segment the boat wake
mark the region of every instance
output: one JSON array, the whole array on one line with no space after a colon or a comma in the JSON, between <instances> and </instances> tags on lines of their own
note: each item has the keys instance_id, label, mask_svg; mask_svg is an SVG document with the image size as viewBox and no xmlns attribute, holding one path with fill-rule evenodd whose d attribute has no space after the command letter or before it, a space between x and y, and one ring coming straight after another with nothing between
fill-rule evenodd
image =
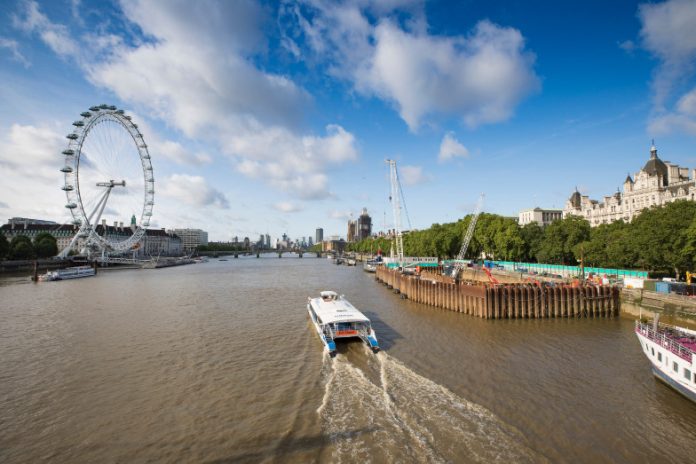
<instances>
[{"instance_id":1,"label":"boat wake","mask_svg":"<svg viewBox=\"0 0 696 464\"><path fill-rule=\"evenodd\" d=\"M447 389L414 372L397 360L382 352L375 356L364 346L368 358L366 370L358 368L344 355L339 354L335 359L326 358L324 364L325 389L321 404L317 410L323 430L329 441L332 462L536 462L545 460L525 445L525 439L518 431L504 423L485 408L459 397Z\"/></svg>"}]
</instances>

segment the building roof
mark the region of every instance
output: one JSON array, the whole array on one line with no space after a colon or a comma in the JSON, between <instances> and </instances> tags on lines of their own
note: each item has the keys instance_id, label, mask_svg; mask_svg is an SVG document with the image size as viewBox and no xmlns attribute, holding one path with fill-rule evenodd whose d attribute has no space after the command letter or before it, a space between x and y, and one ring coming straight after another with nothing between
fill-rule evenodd
<instances>
[{"instance_id":1,"label":"building roof","mask_svg":"<svg viewBox=\"0 0 696 464\"><path fill-rule=\"evenodd\" d=\"M657 150L654 145L651 148L651 155L649 160L648 160L642 170L651 176L660 174L666 181L668 171L667 167L663 161L658 158L657 154Z\"/></svg>"},{"instance_id":2,"label":"building roof","mask_svg":"<svg viewBox=\"0 0 696 464\"><path fill-rule=\"evenodd\" d=\"M629 174L626 179L624 183L628 183L626 182L633 184L634 182L630 175L631 174Z\"/></svg>"},{"instance_id":3,"label":"building roof","mask_svg":"<svg viewBox=\"0 0 696 464\"><path fill-rule=\"evenodd\" d=\"M570 196L569 201L574 208L580 208L581 206L581 200L582 198L580 193L576 188L576 191Z\"/></svg>"}]
</instances>

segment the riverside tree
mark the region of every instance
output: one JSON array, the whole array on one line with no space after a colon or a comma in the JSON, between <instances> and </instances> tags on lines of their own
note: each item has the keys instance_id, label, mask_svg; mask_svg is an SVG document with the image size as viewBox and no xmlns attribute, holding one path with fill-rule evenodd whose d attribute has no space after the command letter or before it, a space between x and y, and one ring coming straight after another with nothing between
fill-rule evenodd
<instances>
[{"instance_id":1,"label":"riverside tree","mask_svg":"<svg viewBox=\"0 0 696 464\"><path fill-rule=\"evenodd\" d=\"M575 265L583 259L586 266L610 268L639 268L648 270L654 275L683 275L686 270L696 271L696 202L686 201L677 201L645 210L630 223L619 221L591 228L589 223L583 218L572 216L554 222L545 228L533 223L520 227L514 219L492 214L481 214L467 253L467 258L476 258L484 254L495 259ZM409 232L404 235L404 245L406 256L436 256L441 259L456 257L472 216L467 216L455 223L435 224L427 229ZM392 240L384 238L369 238L357 243L348 244L349 250L374 253L379 247L388 254Z\"/></svg>"},{"instance_id":2,"label":"riverside tree","mask_svg":"<svg viewBox=\"0 0 696 464\"><path fill-rule=\"evenodd\" d=\"M5 235L1 232L0 233L0 260L5 259L7 256L9 252L9 243Z\"/></svg>"},{"instance_id":3,"label":"riverside tree","mask_svg":"<svg viewBox=\"0 0 696 464\"><path fill-rule=\"evenodd\" d=\"M42 232L35 237L33 246L37 257L42 258L47 258L55 256L58 254L57 242L54 236L47 232Z\"/></svg>"},{"instance_id":4,"label":"riverside tree","mask_svg":"<svg viewBox=\"0 0 696 464\"><path fill-rule=\"evenodd\" d=\"M17 260L32 259L35 257L35 251L32 244L30 238L24 235L18 235L13 237L10 243L9 248L9 259L13 260Z\"/></svg>"}]
</instances>

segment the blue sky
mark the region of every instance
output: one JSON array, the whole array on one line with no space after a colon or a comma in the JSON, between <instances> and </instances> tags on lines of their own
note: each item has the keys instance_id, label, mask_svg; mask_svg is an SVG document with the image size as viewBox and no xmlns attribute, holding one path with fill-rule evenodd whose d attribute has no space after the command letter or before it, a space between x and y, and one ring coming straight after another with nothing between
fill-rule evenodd
<instances>
[{"instance_id":1,"label":"blue sky","mask_svg":"<svg viewBox=\"0 0 696 464\"><path fill-rule=\"evenodd\" d=\"M291 237L312 236L316 227L323 227L326 235L345 234L347 219L367 206L377 230L391 225L386 157L398 160L411 224L415 229L458 219L471 211L480 192L486 192L485 211L514 216L521 209L537 206L561 208L576 186L594 199L615 192L627 175L643 167L653 137L663 159L696 168L693 146L696 127L696 2L683 0L651 3L582 1L426 2L407 0L371 1L213 2L123 0L119 2L5 0L0 7L0 164L6 176L0 190L0 216L26 216L68 221L60 174L65 137L80 112L102 101L125 109L140 126L150 147L156 180L156 204L152 223L159 227L199 227L209 230L212 239L288 233ZM128 220L128 211L111 211L107 221Z\"/></svg>"}]
</instances>

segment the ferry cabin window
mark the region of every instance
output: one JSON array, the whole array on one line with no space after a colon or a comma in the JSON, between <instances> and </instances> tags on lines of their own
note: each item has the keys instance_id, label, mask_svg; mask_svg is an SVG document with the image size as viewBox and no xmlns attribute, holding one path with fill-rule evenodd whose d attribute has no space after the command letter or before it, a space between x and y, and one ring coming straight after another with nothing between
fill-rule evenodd
<instances>
[{"instance_id":1,"label":"ferry cabin window","mask_svg":"<svg viewBox=\"0 0 696 464\"><path fill-rule=\"evenodd\" d=\"M654 348L651 348L652 353L653 357L655 355Z\"/></svg>"},{"instance_id":2,"label":"ferry cabin window","mask_svg":"<svg viewBox=\"0 0 696 464\"><path fill-rule=\"evenodd\" d=\"M677 362L673 362L673 368L674 372L678 372L678 366Z\"/></svg>"},{"instance_id":3,"label":"ferry cabin window","mask_svg":"<svg viewBox=\"0 0 696 464\"><path fill-rule=\"evenodd\" d=\"M691 371L685 368L684 367L683 374L685 379L690 380L691 380Z\"/></svg>"},{"instance_id":4,"label":"ferry cabin window","mask_svg":"<svg viewBox=\"0 0 696 464\"><path fill-rule=\"evenodd\" d=\"M662 359L662 355L659 351L657 357L658 357L658 361L661 361Z\"/></svg>"}]
</instances>

